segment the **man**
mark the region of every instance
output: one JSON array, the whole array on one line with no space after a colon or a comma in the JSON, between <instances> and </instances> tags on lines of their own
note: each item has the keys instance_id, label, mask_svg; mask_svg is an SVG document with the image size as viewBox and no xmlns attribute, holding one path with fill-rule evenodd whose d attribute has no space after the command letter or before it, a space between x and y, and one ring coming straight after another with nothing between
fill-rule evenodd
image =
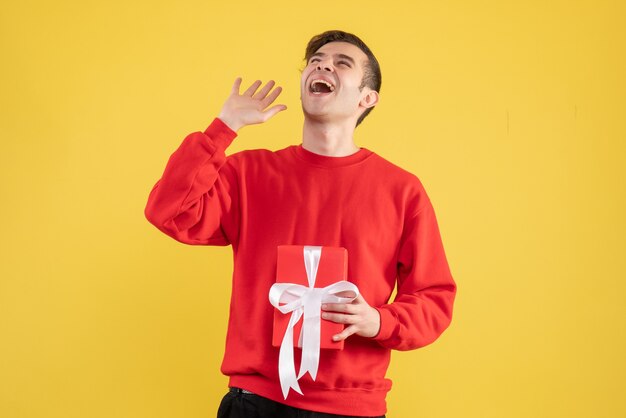
<instances>
[{"instance_id":1,"label":"man","mask_svg":"<svg viewBox=\"0 0 626 418\"><path fill-rule=\"evenodd\" d=\"M379 65L369 48L355 35L339 31L329 31L313 37L307 46L300 87L304 121L302 143L276 151L261 149L246 150L226 156L225 151L242 127L265 122L287 107L274 103L282 90L271 80L263 86L258 80L240 94L241 78L237 78L221 112L204 131L189 134L170 158L162 176L150 193L145 213L148 220L166 234L188 245L232 245L234 254L233 288L225 353L221 371L229 377L230 390L221 402L218 417L278 417L383 416L386 412L385 398L392 382L385 378L391 349L410 350L432 343L450 324L456 287L447 263L432 203L418 178L367 149L354 145L353 131L378 102L381 79ZM298 382L303 394L291 392L286 398L281 391L278 369L279 349L272 346L273 307L268 303L268 293L276 278L276 247L283 244L343 247L349 252L347 280L357 286L361 294L351 303L329 303L322 305L322 319L346 325L333 339L344 342L343 350L321 350L316 380L306 373ZM396 285L398 293L391 304L389 299Z\"/></svg>"}]
</instances>

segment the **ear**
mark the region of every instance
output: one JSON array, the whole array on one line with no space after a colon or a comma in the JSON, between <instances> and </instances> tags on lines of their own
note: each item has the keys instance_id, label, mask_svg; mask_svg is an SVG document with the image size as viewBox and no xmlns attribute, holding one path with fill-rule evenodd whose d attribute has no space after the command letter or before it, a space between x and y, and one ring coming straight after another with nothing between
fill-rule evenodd
<instances>
[{"instance_id":1,"label":"ear","mask_svg":"<svg viewBox=\"0 0 626 418\"><path fill-rule=\"evenodd\" d=\"M373 107L378 103L379 99L379 95L377 91L372 90L368 89L368 91L366 95L361 98L360 104L362 107L369 108Z\"/></svg>"}]
</instances>

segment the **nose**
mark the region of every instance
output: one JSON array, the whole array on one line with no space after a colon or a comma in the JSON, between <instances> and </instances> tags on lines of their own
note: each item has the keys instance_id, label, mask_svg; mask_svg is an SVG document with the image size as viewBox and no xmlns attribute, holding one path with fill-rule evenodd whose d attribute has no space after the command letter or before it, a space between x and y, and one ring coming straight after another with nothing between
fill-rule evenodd
<instances>
[{"instance_id":1,"label":"nose","mask_svg":"<svg viewBox=\"0 0 626 418\"><path fill-rule=\"evenodd\" d=\"M324 58L325 59L320 59L317 64L316 69L320 71L324 70L329 71L333 71L332 65L330 63L330 59Z\"/></svg>"}]
</instances>

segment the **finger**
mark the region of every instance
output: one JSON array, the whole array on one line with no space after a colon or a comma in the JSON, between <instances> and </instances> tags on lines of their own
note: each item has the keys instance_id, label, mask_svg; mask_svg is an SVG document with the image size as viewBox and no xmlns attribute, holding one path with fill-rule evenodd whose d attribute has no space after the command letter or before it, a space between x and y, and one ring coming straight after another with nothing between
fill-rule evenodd
<instances>
[{"instance_id":1,"label":"finger","mask_svg":"<svg viewBox=\"0 0 626 418\"><path fill-rule=\"evenodd\" d=\"M356 296L357 296L355 292L351 290L346 290L348 291L343 291L336 293L336 296L346 298L356 298ZM356 299L355 300L356 302Z\"/></svg>"},{"instance_id":2,"label":"finger","mask_svg":"<svg viewBox=\"0 0 626 418\"><path fill-rule=\"evenodd\" d=\"M282 86L281 88L280 86L275 89L266 97L262 101L263 106L266 107L273 103L280 94L282 90Z\"/></svg>"},{"instance_id":3,"label":"finger","mask_svg":"<svg viewBox=\"0 0 626 418\"><path fill-rule=\"evenodd\" d=\"M344 340L358 331L357 327L355 325L351 325L351 326L345 328L341 333L337 334L332 337L333 341L340 341Z\"/></svg>"},{"instance_id":4,"label":"finger","mask_svg":"<svg viewBox=\"0 0 626 418\"><path fill-rule=\"evenodd\" d=\"M327 303L329 304L324 304L322 305L322 309L326 311L338 312L349 313L354 313L354 306L349 304L341 303Z\"/></svg>"},{"instance_id":5,"label":"finger","mask_svg":"<svg viewBox=\"0 0 626 418\"><path fill-rule=\"evenodd\" d=\"M264 112L263 111L264 119L266 121L272 117L279 112L287 109L288 108L284 105L276 105L269 109Z\"/></svg>"},{"instance_id":6,"label":"finger","mask_svg":"<svg viewBox=\"0 0 626 418\"><path fill-rule=\"evenodd\" d=\"M353 315L339 314L341 313L333 313L326 312L322 313L322 318L336 323L345 324L353 324L357 322L357 318Z\"/></svg>"},{"instance_id":7,"label":"finger","mask_svg":"<svg viewBox=\"0 0 626 418\"><path fill-rule=\"evenodd\" d=\"M242 80L242 78L241 77L237 77L233 85L231 90L231 94L235 95L239 95L239 91Z\"/></svg>"},{"instance_id":8,"label":"finger","mask_svg":"<svg viewBox=\"0 0 626 418\"><path fill-rule=\"evenodd\" d=\"M353 301L352 303L357 304L366 303L366 302L362 295L360 293Z\"/></svg>"},{"instance_id":9,"label":"finger","mask_svg":"<svg viewBox=\"0 0 626 418\"><path fill-rule=\"evenodd\" d=\"M261 80L257 80L242 94L248 96L252 96L261 84Z\"/></svg>"},{"instance_id":10,"label":"finger","mask_svg":"<svg viewBox=\"0 0 626 418\"><path fill-rule=\"evenodd\" d=\"M258 99L263 99L271 89L274 85L276 83L272 80L270 80L266 85L253 96L253 98Z\"/></svg>"}]
</instances>

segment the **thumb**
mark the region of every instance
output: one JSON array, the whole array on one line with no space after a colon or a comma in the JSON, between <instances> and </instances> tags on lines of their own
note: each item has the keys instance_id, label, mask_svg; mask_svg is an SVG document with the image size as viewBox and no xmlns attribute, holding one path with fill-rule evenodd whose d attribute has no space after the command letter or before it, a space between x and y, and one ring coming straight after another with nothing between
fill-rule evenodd
<instances>
[{"instance_id":1,"label":"thumb","mask_svg":"<svg viewBox=\"0 0 626 418\"><path fill-rule=\"evenodd\" d=\"M285 110L287 109L286 105L276 105L263 112L264 120L268 120L269 119L281 111Z\"/></svg>"}]
</instances>

